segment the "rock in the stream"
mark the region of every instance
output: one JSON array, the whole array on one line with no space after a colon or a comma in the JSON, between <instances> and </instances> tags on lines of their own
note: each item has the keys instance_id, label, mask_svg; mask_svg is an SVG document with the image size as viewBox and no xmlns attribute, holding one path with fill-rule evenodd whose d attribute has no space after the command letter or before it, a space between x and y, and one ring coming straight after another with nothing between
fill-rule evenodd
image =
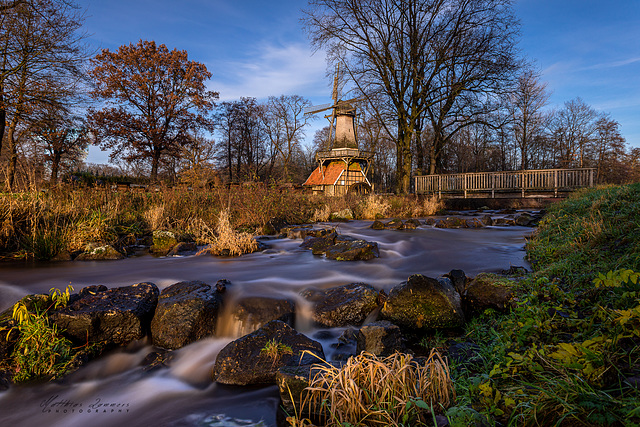
<instances>
[{"instance_id":1,"label":"rock in the stream","mask_svg":"<svg viewBox=\"0 0 640 427\"><path fill-rule=\"evenodd\" d=\"M101 342L105 342L109 345L123 346L148 334L150 326L158 300L159 291L156 285L152 283L140 283L129 286L109 289L94 295L88 294L80 298L63 309L53 312L48 318L73 341L78 344Z\"/></svg>"},{"instance_id":2,"label":"rock in the stream","mask_svg":"<svg viewBox=\"0 0 640 427\"><path fill-rule=\"evenodd\" d=\"M221 302L221 297L215 288L203 282L197 281L184 281L172 285L162 290L159 297L157 306L151 325L152 336L154 345L169 349L178 349L190 343L211 335L215 334L217 317Z\"/></svg>"},{"instance_id":3,"label":"rock in the stream","mask_svg":"<svg viewBox=\"0 0 640 427\"><path fill-rule=\"evenodd\" d=\"M165 255L179 242L176 236L173 232L164 230L155 230L153 233L153 244L150 249L154 253L160 255Z\"/></svg>"},{"instance_id":4,"label":"rock in the stream","mask_svg":"<svg viewBox=\"0 0 640 427\"><path fill-rule=\"evenodd\" d=\"M409 276L407 281L402 283L391 290L387 299L380 311L380 318L389 321L403 328L414 330L424 330L461 327L464 323L464 315L462 311L460 295L456 291L450 281L438 280L419 274Z\"/></svg>"},{"instance_id":5,"label":"rock in the stream","mask_svg":"<svg viewBox=\"0 0 640 427\"><path fill-rule=\"evenodd\" d=\"M260 296L254 296L250 297L244 297L236 301L230 309L229 317L231 321L226 327L236 329L223 331L224 335L238 336L250 333L260 328L272 320L279 320L293 326L295 319L295 302L291 300Z\"/></svg>"},{"instance_id":6,"label":"rock in the stream","mask_svg":"<svg viewBox=\"0 0 640 427\"><path fill-rule=\"evenodd\" d=\"M467 284L470 280L466 275L463 270L458 269L455 269L444 275L444 276L450 279L454 287L461 297L464 293Z\"/></svg>"},{"instance_id":7,"label":"rock in the stream","mask_svg":"<svg viewBox=\"0 0 640 427\"><path fill-rule=\"evenodd\" d=\"M198 250L197 245L193 242L180 242L173 246L167 254L170 258L171 256L188 255L195 254Z\"/></svg>"},{"instance_id":8,"label":"rock in the stream","mask_svg":"<svg viewBox=\"0 0 640 427\"><path fill-rule=\"evenodd\" d=\"M348 208L343 209L343 210L331 213L329 217L330 222L331 221L347 221L352 220L354 219L354 215L352 210Z\"/></svg>"},{"instance_id":9,"label":"rock in the stream","mask_svg":"<svg viewBox=\"0 0 640 427\"><path fill-rule=\"evenodd\" d=\"M351 325L357 326L361 325L370 313L377 308L378 293L372 286L362 283L352 283L345 285L331 288L324 290L308 289L301 292L301 295L312 304L312 314L314 322L323 327L339 327Z\"/></svg>"},{"instance_id":10,"label":"rock in the stream","mask_svg":"<svg viewBox=\"0 0 640 427\"><path fill-rule=\"evenodd\" d=\"M104 245L100 246L90 245L85 251L77 256L74 260L81 261L104 260L117 260L125 258L123 254L119 252L113 247L109 245Z\"/></svg>"},{"instance_id":11,"label":"rock in the stream","mask_svg":"<svg viewBox=\"0 0 640 427\"><path fill-rule=\"evenodd\" d=\"M445 228L450 229L463 228L467 228L467 223L464 218L454 217L447 217L447 218L436 220L435 225L436 228Z\"/></svg>"},{"instance_id":12,"label":"rock in the stream","mask_svg":"<svg viewBox=\"0 0 640 427\"><path fill-rule=\"evenodd\" d=\"M493 309L499 311L506 311L510 302L513 297L513 292L512 288L502 283L497 282L492 276L484 274L478 274L467 286L463 296L463 304L468 315L479 314L483 313L487 309Z\"/></svg>"},{"instance_id":13,"label":"rock in the stream","mask_svg":"<svg viewBox=\"0 0 640 427\"><path fill-rule=\"evenodd\" d=\"M268 384L275 384L278 368L285 366L296 366L313 364L325 358L321 344L296 331L284 322L275 320L268 323L263 327L228 344L218 353L213 370L213 379L219 383L233 385Z\"/></svg>"},{"instance_id":14,"label":"rock in the stream","mask_svg":"<svg viewBox=\"0 0 640 427\"><path fill-rule=\"evenodd\" d=\"M376 242L370 242L343 235L339 235L334 231L331 232L321 237L308 238L299 246L306 249L311 249L314 255L320 255L325 254L327 258L342 261L368 260L379 256L379 250Z\"/></svg>"},{"instance_id":15,"label":"rock in the stream","mask_svg":"<svg viewBox=\"0 0 640 427\"><path fill-rule=\"evenodd\" d=\"M387 356L392 354L397 351L404 351L404 341L399 327L387 321L378 321L362 326L358 332L357 337L357 346L356 353L358 354L364 351L379 356Z\"/></svg>"},{"instance_id":16,"label":"rock in the stream","mask_svg":"<svg viewBox=\"0 0 640 427\"><path fill-rule=\"evenodd\" d=\"M349 261L368 260L379 257L379 249L376 242L371 242L347 236L340 235L336 237L334 245L327 248L325 254L327 258L340 261Z\"/></svg>"}]
</instances>

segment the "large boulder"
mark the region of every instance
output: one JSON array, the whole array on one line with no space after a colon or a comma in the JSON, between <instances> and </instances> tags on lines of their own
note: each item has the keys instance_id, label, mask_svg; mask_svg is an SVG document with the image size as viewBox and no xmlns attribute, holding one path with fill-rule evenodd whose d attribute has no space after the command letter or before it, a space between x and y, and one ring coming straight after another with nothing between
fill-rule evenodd
<instances>
[{"instance_id":1,"label":"large boulder","mask_svg":"<svg viewBox=\"0 0 640 427\"><path fill-rule=\"evenodd\" d=\"M357 326L361 325L370 313L378 307L378 293L372 286L362 283L352 283L346 285L330 288L325 290L307 289L301 292L301 295L312 304L312 315L314 322L323 327L339 327L351 325Z\"/></svg>"},{"instance_id":2,"label":"large boulder","mask_svg":"<svg viewBox=\"0 0 640 427\"><path fill-rule=\"evenodd\" d=\"M326 255L327 258L342 261L368 260L379 256L379 249L376 242L370 242L343 235L339 235L333 230L324 236L308 238L299 246L306 249L311 249L314 255Z\"/></svg>"},{"instance_id":3,"label":"large boulder","mask_svg":"<svg viewBox=\"0 0 640 427\"><path fill-rule=\"evenodd\" d=\"M357 342L356 353L358 354L364 351L379 356L389 356L395 352L404 350L404 341L399 327L387 321L382 320L368 324L360 328L357 335Z\"/></svg>"},{"instance_id":4,"label":"large boulder","mask_svg":"<svg viewBox=\"0 0 640 427\"><path fill-rule=\"evenodd\" d=\"M436 220L435 225L436 228L445 228L449 229L462 228L466 228L467 224L466 219L457 217L447 217L447 218Z\"/></svg>"},{"instance_id":5,"label":"large boulder","mask_svg":"<svg viewBox=\"0 0 640 427\"><path fill-rule=\"evenodd\" d=\"M157 307L151 325L152 336L154 345L169 349L178 349L190 343L211 335L215 334L217 317L221 302L221 297L213 286L199 281L184 281L172 285L162 290L159 297Z\"/></svg>"},{"instance_id":6,"label":"large boulder","mask_svg":"<svg viewBox=\"0 0 640 427\"><path fill-rule=\"evenodd\" d=\"M261 296L254 296L250 297L244 297L234 302L227 319L231 321L226 326L227 330L222 331L225 335L238 336L244 335L252 332L260 328L272 320L279 320L293 326L295 319L295 302L290 300Z\"/></svg>"},{"instance_id":7,"label":"large boulder","mask_svg":"<svg viewBox=\"0 0 640 427\"><path fill-rule=\"evenodd\" d=\"M379 257L379 249L377 243L354 238L349 236L340 235L335 238L335 244L327 249L325 253L326 258L341 261L349 261L368 260Z\"/></svg>"},{"instance_id":8,"label":"large boulder","mask_svg":"<svg viewBox=\"0 0 640 427\"><path fill-rule=\"evenodd\" d=\"M88 293L63 309L54 312L49 316L51 321L57 325L73 341L79 344L104 342L108 345L123 346L148 334L150 330L150 324L154 314L158 300L159 291L156 285L152 283L140 283L129 286L109 289L92 295Z\"/></svg>"},{"instance_id":9,"label":"large boulder","mask_svg":"<svg viewBox=\"0 0 640 427\"><path fill-rule=\"evenodd\" d=\"M310 237L306 238L304 242L299 247L306 249L310 249L314 255L323 255L327 249L335 244L336 237L338 236L337 232L334 230L329 233L323 236L314 237Z\"/></svg>"},{"instance_id":10,"label":"large boulder","mask_svg":"<svg viewBox=\"0 0 640 427\"><path fill-rule=\"evenodd\" d=\"M321 344L297 332L284 322L276 320L268 323L261 328L230 343L221 350L216 359L213 371L213 379L219 383L233 385L270 384L275 384L277 370L284 366L292 366L309 365L324 359L324 354Z\"/></svg>"},{"instance_id":11,"label":"large boulder","mask_svg":"<svg viewBox=\"0 0 640 427\"><path fill-rule=\"evenodd\" d=\"M449 280L438 280L419 274L409 276L407 281L400 284L392 289L380 312L380 319L388 320L402 328L413 330L424 330L461 327L464 323L464 315L462 310L460 297Z\"/></svg>"},{"instance_id":12,"label":"large boulder","mask_svg":"<svg viewBox=\"0 0 640 427\"><path fill-rule=\"evenodd\" d=\"M467 286L463 295L463 304L468 315L479 314L483 313L486 309L492 309L503 312L507 310L514 295L512 287L505 283L504 280L498 280L495 276L487 274L478 274Z\"/></svg>"}]
</instances>

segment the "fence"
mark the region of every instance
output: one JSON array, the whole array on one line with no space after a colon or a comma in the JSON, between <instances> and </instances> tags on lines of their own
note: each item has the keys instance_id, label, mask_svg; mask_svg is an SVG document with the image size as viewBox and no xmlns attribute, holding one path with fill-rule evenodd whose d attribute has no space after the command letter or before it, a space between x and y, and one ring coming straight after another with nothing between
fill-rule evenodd
<instances>
[{"instance_id":1,"label":"fence","mask_svg":"<svg viewBox=\"0 0 640 427\"><path fill-rule=\"evenodd\" d=\"M592 187L594 184L595 168L582 168L580 169L557 169L470 173L414 176L415 190L416 194L436 194L440 197L450 195L463 194L466 199L470 193L490 193L493 199L497 193L511 194L512 198L514 192L525 198L526 192L553 192L556 198L559 191L570 191L583 187Z\"/></svg>"}]
</instances>

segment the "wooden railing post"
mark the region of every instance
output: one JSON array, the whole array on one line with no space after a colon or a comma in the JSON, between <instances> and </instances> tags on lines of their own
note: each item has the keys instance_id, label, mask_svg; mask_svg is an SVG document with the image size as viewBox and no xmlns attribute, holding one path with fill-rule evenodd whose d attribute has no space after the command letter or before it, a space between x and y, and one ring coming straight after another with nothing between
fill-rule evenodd
<instances>
[{"instance_id":1,"label":"wooden railing post","mask_svg":"<svg viewBox=\"0 0 640 427\"><path fill-rule=\"evenodd\" d=\"M492 191L491 189L492 198L495 198L495 182L496 174L494 173L491 174L492 182Z\"/></svg>"}]
</instances>

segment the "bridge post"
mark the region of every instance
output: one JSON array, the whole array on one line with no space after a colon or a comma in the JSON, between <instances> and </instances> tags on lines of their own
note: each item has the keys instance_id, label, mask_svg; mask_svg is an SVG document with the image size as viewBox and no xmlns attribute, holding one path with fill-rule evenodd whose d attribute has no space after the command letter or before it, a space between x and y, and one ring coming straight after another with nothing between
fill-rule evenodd
<instances>
[{"instance_id":1,"label":"bridge post","mask_svg":"<svg viewBox=\"0 0 640 427\"><path fill-rule=\"evenodd\" d=\"M441 189L442 189L441 182L442 176L440 175L438 175L438 196L440 200L442 198Z\"/></svg>"},{"instance_id":2,"label":"bridge post","mask_svg":"<svg viewBox=\"0 0 640 427\"><path fill-rule=\"evenodd\" d=\"M524 198L525 196L525 172L523 171L521 175L521 197Z\"/></svg>"},{"instance_id":3,"label":"bridge post","mask_svg":"<svg viewBox=\"0 0 640 427\"><path fill-rule=\"evenodd\" d=\"M464 197L466 200L467 196L467 179L468 175L464 175Z\"/></svg>"},{"instance_id":4,"label":"bridge post","mask_svg":"<svg viewBox=\"0 0 640 427\"><path fill-rule=\"evenodd\" d=\"M492 198L495 198L495 182L496 174L494 173L491 174L492 180L492 188L491 192Z\"/></svg>"},{"instance_id":5,"label":"bridge post","mask_svg":"<svg viewBox=\"0 0 640 427\"><path fill-rule=\"evenodd\" d=\"M558 196L558 171L556 168L554 171L554 197L557 198Z\"/></svg>"}]
</instances>

